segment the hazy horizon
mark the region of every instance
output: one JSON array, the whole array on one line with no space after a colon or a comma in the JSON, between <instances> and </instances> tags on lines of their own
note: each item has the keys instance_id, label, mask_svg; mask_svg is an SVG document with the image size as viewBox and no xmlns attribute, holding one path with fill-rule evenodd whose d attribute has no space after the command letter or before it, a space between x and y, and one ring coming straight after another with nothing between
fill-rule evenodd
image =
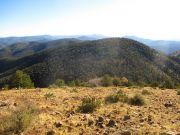
<instances>
[{"instance_id":1,"label":"hazy horizon","mask_svg":"<svg viewBox=\"0 0 180 135\"><path fill-rule=\"evenodd\" d=\"M128 35L135 36L148 39L169 40L180 40L180 32L178 29L180 23L180 19L178 18L178 14L180 10L178 6L180 3L178 0L110 0L93 0L91 1L85 0L33 0L29 1L25 0L0 0L0 7L1 11L0 14L1 18L0 25L0 37L16 37L25 36L48 35L56 36L89 35L94 35L94 34L107 36L114 37L120 37Z\"/></svg>"}]
</instances>

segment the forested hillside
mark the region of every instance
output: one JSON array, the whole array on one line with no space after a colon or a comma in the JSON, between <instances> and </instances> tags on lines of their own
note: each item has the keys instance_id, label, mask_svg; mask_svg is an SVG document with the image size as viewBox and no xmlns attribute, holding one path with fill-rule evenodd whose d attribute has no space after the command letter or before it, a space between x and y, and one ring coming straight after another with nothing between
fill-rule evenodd
<instances>
[{"instance_id":1,"label":"forested hillside","mask_svg":"<svg viewBox=\"0 0 180 135\"><path fill-rule=\"evenodd\" d=\"M160 83L171 82L176 83L180 82L180 65L177 61L170 57L160 53L150 48L143 44L136 41L124 38L109 38L100 40L77 42L67 42L63 44L61 42L63 41L49 42L40 45L45 47L48 43L48 46L55 46L53 47L46 47L40 51L34 52L31 55L23 57L18 57L15 59L8 59L8 58L0 60L1 67L0 68L0 76L1 86L6 83L8 83L9 77L18 69L23 70L30 75L35 85L39 87L46 87L57 79L64 79L65 81L74 80L79 80L86 81L93 78L97 77L101 77L107 74L111 76L125 77L129 80L135 82L144 82L150 84L156 82ZM11 53L12 56L18 56Z\"/></svg>"}]
</instances>

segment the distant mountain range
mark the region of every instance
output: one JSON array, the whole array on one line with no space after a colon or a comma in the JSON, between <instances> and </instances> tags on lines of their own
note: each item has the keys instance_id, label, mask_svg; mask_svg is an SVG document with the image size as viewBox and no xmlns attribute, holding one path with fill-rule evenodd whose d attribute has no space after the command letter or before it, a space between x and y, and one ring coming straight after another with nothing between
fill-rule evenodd
<instances>
[{"instance_id":1,"label":"distant mountain range","mask_svg":"<svg viewBox=\"0 0 180 135\"><path fill-rule=\"evenodd\" d=\"M175 41L159 40L155 40L145 39L133 36L125 36L125 38L127 38L135 40L145 44L151 47L152 48L156 49L157 50L166 54L170 54L177 51L180 51L180 41Z\"/></svg>"},{"instance_id":2,"label":"distant mountain range","mask_svg":"<svg viewBox=\"0 0 180 135\"><path fill-rule=\"evenodd\" d=\"M81 35L63 36L55 36L45 35L42 35L38 36L34 36L18 37L14 37L0 38L0 49L11 45L14 44L20 43L27 44L28 46L29 42L41 42L41 43L55 40L62 39L72 39L72 38L84 41L87 40L96 40L105 38L109 38L107 36L99 35ZM125 38L127 38L135 40L145 44L151 47L152 48L156 49L156 50L166 54L170 54L180 50L180 41L173 41L161 40L157 40L145 39L133 36L125 36Z\"/></svg>"},{"instance_id":3,"label":"distant mountain range","mask_svg":"<svg viewBox=\"0 0 180 135\"><path fill-rule=\"evenodd\" d=\"M86 81L93 78L97 77L101 77L108 73L111 76L126 77L130 80L134 82L143 82L151 84L152 82L165 83L171 82L176 83L180 82L180 64L179 59L175 56L171 57L157 51L137 41L125 38L104 38L106 39L93 40L85 41L77 39L62 39L50 41L24 43L12 45L0 51L0 87L9 82L9 77L18 69L22 70L29 74L37 87L46 87L50 84L54 82L57 78L64 79L65 81L76 80L81 80Z\"/></svg>"},{"instance_id":4,"label":"distant mountain range","mask_svg":"<svg viewBox=\"0 0 180 135\"><path fill-rule=\"evenodd\" d=\"M45 35L41 35L39 36L33 36L17 37L10 37L0 38L0 48L3 48L16 43L26 43L34 41L39 42L45 42L59 39L74 38L81 40L93 40L105 38L105 36L101 35L80 35L64 36L55 36Z\"/></svg>"}]
</instances>

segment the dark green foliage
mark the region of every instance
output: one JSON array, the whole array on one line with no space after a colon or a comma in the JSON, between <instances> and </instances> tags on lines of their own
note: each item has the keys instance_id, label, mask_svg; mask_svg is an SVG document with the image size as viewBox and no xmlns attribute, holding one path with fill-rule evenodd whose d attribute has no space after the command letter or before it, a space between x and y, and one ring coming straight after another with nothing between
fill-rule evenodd
<instances>
[{"instance_id":1,"label":"dark green foliage","mask_svg":"<svg viewBox=\"0 0 180 135\"><path fill-rule=\"evenodd\" d=\"M59 87L61 87L65 85L64 80L60 79L57 79L54 84Z\"/></svg>"},{"instance_id":2,"label":"dark green foliage","mask_svg":"<svg viewBox=\"0 0 180 135\"><path fill-rule=\"evenodd\" d=\"M107 103L111 103L122 102L128 102L128 96L125 94L120 90L118 92L110 95L105 98L105 102Z\"/></svg>"},{"instance_id":3,"label":"dark green foliage","mask_svg":"<svg viewBox=\"0 0 180 135\"><path fill-rule=\"evenodd\" d=\"M94 112L97 108L99 108L101 104L101 100L94 97L87 97L83 99L82 98L82 102L80 106L79 107L80 112L85 113L90 113Z\"/></svg>"},{"instance_id":4,"label":"dark green foliage","mask_svg":"<svg viewBox=\"0 0 180 135\"><path fill-rule=\"evenodd\" d=\"M144 98L140 95L138 95L136 94L135 96L129 99L129 103L132 105L139 106L141 106L145 104L145 102Z\"/></svg>"},{"instance_id":5,"label":"dark green foliage","mask_svg":"<svg viewBox=\"0 0 180 135\"><path fill-rule=\"evenodd\" d=\"M34 86L33 82L31 80L30 76L23 72L24 71L17 70L15 74L12 76L11 81L10 87L13 88L20 88L18 89L23 88L33 88Z\"/></svg>"},{"instance_id":6,"label":"dark green foliage","mask_svg":"<svg viewBox=\"0 0 180 135\"><path fill-rule=\"evenodd\" d=\"M161 89L162 88L166 88L171 89L175 88L174 83L170 80L168 80L160 84Z\"/></svg>"},{"instance_id":7,"label":"dark green foliage","mask_svg":"<svg viewBox=\"0 0 180 135\"><path fill-rule=\"evenodd\" d=\"M142 92L142 95L150 95L151 93L147 90L144 89Z\"/></svg>"},{"instance_id":8,"label":"dark green foliage","mask_svg":"<svg viewBox=\"0 0 180 135\"><path fill-rule=\"evenodd\" d=\"M43 96L47 99L46 100L50 98L54 97L54 94L50 92L47 93Z\"/></svg>"},{"instance_id":9,"label":"dark green foliage","mask_svg":"<svg viewBox=\"0 0 180 135\"><path fill-rule=\"evenodd\" d=\"M149 85L152 87L158 87L159 86L158 82L153 82Z\"/></svg>"},{"instance_id":10,"label":"dark green foliage","mask_svg":"<svg viewBox=\"0 0 180 135\"><path fill-rule=\"evenodd\" d=\"M101 82L102 86L109 87L107 86L112 86L113 85L112 78L110 76L106 75L102 78Z\"/></svg>"},{"instance_id":11,"label":"dark green foliage","mask_svg":"<svg viewBox=\"0 0 180 135\"><path fill-rule=\"evenodd\" d=\"M180 90L177 90L177 95L180 95Z\"/></svg>"},{"instance_id":12,"label":"dark green foliage","mask_svg":"<svg viewBox=\"0 0 180 135\"><path fill-rule=\"evenodd\" d=\"M32 105L28 103L25 104L19 107L13 112L12 113L10 116L1 118L0 121L0 134L4 135L19 134L24 131L25 131L25 129L29 127L32 121L35 116L36 112L37 114L37 109Z\"/></svg>"},{"instance_id":13,"label":"dark green foliage","mask_svg":"<svg viewBox=\"0 0 180 135\"><path fill-rule=\"evenodd\" d=\"M9 85L7 84L6 84L3 86L4 90L8 90L9 89Z\"/></svg>"},{"instance_id":14,"label":"dark green foliage","mask_svg":"<svg viewBox=\"0 0 180 135\"><path fill-rule=\"evenodd\" d=\"M55 82L56 79L61 78L67 82L74 80L88 81L90 79L97 77L101 77L107 74L111 76L123 77L123 76L127 77L129 81L135 82L140 81L150 84L154 81L160 83L170 79L173 83L180 82L180 65L178 61L167 56L157 52L142 44L133 40L122 38L108 38L110 39L105 39L93 41L64 41L62 40L45 43L41 43L41 45L31 45L37 49L39 48L45 48L40 51L34 51L31 55L27 56L22 53L18 54L21 58L17 57L14 59L9 58L0 60L0 84L1 88L4 84L9 84L9 78L17 69L21 69L30 75L32 79L36 86L41 87L46 87ZM52 45L54 47L49 47Z\"/></svg>"},{"instance_id":15,"label":"dark green foliage","mask_svg":"<svg viewBox=\"0 0 180 135\"><path fill-rule=\"evenodd\" d=\"M76 85L75 81L73 80L74 81L69 81L68 80L67 85L71 87L75 87Z\"/></svg>"},{"instance_id":16,"label":"dark green foliage","mask_svg":"<svg viewBox=\"0 0 180 135\"><path fill-rule=\"evenodd\" d=\"M113 85L116 86L120 86L121 84L121 80L118 78L114 78L113 81Z\"/></svg>"}]
</instances>

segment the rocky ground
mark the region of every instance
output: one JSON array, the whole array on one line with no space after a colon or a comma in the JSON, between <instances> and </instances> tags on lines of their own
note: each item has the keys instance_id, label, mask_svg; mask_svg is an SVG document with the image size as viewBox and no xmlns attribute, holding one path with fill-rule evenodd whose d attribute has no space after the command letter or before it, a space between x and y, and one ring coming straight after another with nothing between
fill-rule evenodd
<instances>
[{"instance_id":1,"label":"rocky ground","mask_svg":"<svg viewBox=\"0 0 180 135\"><path fill-rule=\"evenodd\" d=\"M23 104L26 99L37 108L38 112L33 120L31 124L23 133L25 135L64 135L68 134L73 135L96 135L100 134L105 135L115 135L146 134L152 134L173 135L180 134L180 95L177 95L176 90L162 90L158 88L148 88L150 87L140 88L135 87L127 88L129 87L122 88L114 87L102 88L104 87L86 88L87 87L77 88L66 87L59 89L44 89L26 90L18 91L20 90L0 91L0 119L8 116L12 110L16 109L19 105ZM105 97L119 90L120 89L130 97L136 94L140 94L144 97L146 104L142 106L133 106L126 103L121 102L109 104L102 103L101 107L94 112L89 114L80 113L78 109L81 103L82 98L86 96L94 96L104 101ZM141 94L144 89L148 90L152 94L148 95L143 95Z\"/></svg>"}]
</instances>

